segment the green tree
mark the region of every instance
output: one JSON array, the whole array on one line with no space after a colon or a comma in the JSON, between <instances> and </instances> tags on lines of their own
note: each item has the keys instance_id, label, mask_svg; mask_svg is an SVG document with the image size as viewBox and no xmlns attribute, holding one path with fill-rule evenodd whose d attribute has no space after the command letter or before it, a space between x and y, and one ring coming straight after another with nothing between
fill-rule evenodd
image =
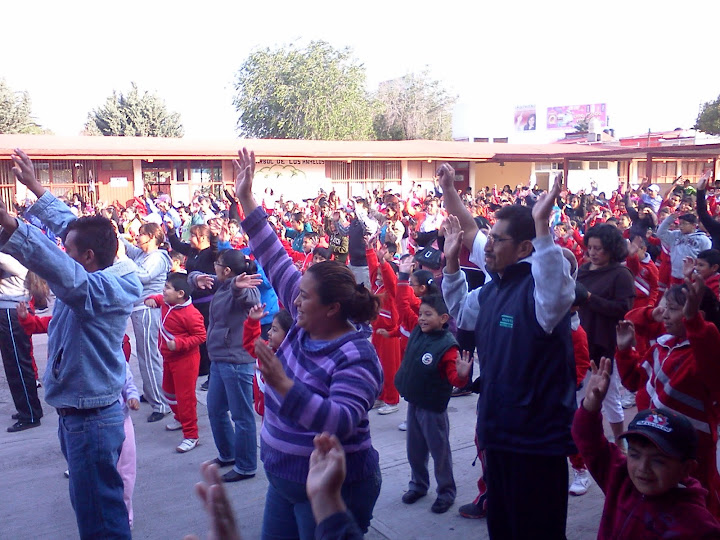
<instances>
[{"instance_id":1,"label":"green tree","mask_svg":"<svg viewBox=\"0 0 720 540\"><path fill-rule=\"evenodd\" d=\"M707 102L702 105L694 126L695 129L714 135L720 135L720 95L718 98L712 101Z\"/></svg>"},{"instance_id":2,"label":"green tree","mask_svg":"<svg viewBox=\"0 0 720 540\"><path fill-rule=\"evenodd\" d=\"M384 82L379 87L375 97L375 114L373 124L376 138L382 140L401 140L422 139L451 140L452 108L456 101L456 97L449 94L440 81L432 79L428 69L419 73L409 74L397 79Z\"/></svg>"},{"instance_id":3,"label":"green tree","mask_svg":"<svg viewBox=\"0 0 720 540\"><path fill-rule=\"evenodd\" d=\"M34 120L31 113L31 101L27 92L16 92L11 89L4 79L0 79L0 134L40 134L46 132Z\"/></svg>"},{"instance_id":4,"label":"green tree","mask_svg":"<svg viewBox=\"0 0 720 540\"><path fill-rule=\"evenodd\" d=\"M239 115L237 126L239 132L246 137L336 140L364 140L372 137L372 112L365 86L365 68L352 58L350 49L337 50L324 41L312 41L303 49L294 45L276 49L265 48L251 53L237 72L235 83L236 94L233 103Z\"/></svg>"},{"instance_id":5,"label":"green tree","mask_svg":"<svg viewBox=\"0 0 720 540\"><path fill-rule=\"evenodd\" d=\"M121 136L170 137L183 137L183 129L179 113L172 113L168 111L164 101L154 93L145 92L141 94L138 89L136 83L132 82L130 91L125 95L114 90L112 96L108 97L104 105L89 112L84 132L88 135Z\"/></svg>"}]
</instances>

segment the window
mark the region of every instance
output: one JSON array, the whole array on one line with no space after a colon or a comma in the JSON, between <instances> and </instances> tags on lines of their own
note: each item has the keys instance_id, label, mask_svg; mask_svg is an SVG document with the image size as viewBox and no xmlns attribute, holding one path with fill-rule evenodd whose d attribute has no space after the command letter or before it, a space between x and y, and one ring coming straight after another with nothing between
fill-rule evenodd
<instances>
[{"instance_id":1,"label":"window","mask_svg":"<svg viewBox=\"0 0 720 540\"><path fill-rule=\"evenodd\" d=\"M609 162L605 161L590 161L589 164L589 170L609 169Z\"/></svg>"},{"instance_id":2,"label":"window","mask_svg":"<svg viewBox=\"0 0 720 540\"><path fill-rule=\"evenodd\" d=\"M569 161L568 164L568 170L583 170L582 162L580 161Z\"/></svg>"},{"instance_id":3,"label":"window","mask_svg":"<svg viewBox=\"0 0 720 540\"><path fill-rule=\"evenodd\" d=\"M332 161L330 164L330 175L332 180L364 180L368 179L379 180L397 180L401 179L401 165L400 161L352 161L351 163Z\"/></svg>"},{"instance_id":4,"label":"window","mask_svg":"<svg viewBox=\"0 0 720 540\"><path fill-rule=\"evenodd\" d=\"M133 165L131 160L123 160L119 161L111 160L102 160L102 170L111 171L128 171L133 170Z\"/></svg>"},{"instance_id":5,"label":"window","mask_svg":"<svg viewBox=\"0 0 720 540\"><path fill-rule=\"evenodd\" d=\"M538 171L563 170L561 164L557 162L547 163L549 162L541 162L535 164L535 170Z\"/></svg>"}]
</instances>

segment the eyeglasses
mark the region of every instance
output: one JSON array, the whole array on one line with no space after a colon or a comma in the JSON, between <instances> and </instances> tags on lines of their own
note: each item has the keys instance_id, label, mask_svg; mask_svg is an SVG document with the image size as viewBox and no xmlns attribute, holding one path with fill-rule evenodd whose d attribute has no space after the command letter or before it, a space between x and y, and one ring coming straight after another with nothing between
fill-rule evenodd
<instances>
[{"instance_id":1,"label":"eyeglasses","mask_svg":"<svg viewBox=\"0 0 720 540\"><path fill-rule=\"evenodd\" d=\"M504 238L497 235L490 233L492 234L488 234L487 239L487 243L492 244L496 243L500 243L513 240L511 237L506 237Z\"/></svg>"},{"instance_id":2,"label":"eyeglasses","mask_svg":"<svg viewBox=\"0 0 720 540\"><path fill-rule=\"evenodd\" d=\"M213 262L214 266L226 268L228 268L228 266L223 264L219 262Z\"/></svg>"}]
</instances>

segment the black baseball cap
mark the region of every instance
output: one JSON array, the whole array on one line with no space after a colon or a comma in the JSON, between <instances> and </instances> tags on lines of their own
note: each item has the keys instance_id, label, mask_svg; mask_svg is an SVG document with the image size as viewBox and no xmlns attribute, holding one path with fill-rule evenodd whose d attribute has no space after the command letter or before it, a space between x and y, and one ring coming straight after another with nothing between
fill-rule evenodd
<instances>
[{"instance_id":1,"label":"black baseball cap","mask_svg":"<svg viewBox=\"0 0 720 540\"><path fill-rule=\"evenodd\" d=\"M625 438L632 435L641 436L649 440L665 454L681 460L696 459L698 442L696 430L686 416L665 408L654 408L639 412L630 423L627 430L619 438Z\"/></svg>"}]
</instances>

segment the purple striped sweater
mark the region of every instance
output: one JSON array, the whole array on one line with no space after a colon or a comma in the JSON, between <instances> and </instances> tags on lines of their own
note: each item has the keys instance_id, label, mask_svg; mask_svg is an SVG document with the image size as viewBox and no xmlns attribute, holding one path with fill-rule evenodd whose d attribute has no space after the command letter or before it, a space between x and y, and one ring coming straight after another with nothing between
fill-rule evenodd
<instances>
[{"instance_id":1,"label":"purple striped sweater","mask_svg":"<svg viewBox=\"0 0 720 540\"><path fill-rule=\"evenodd\" d=\"M309 457L313 450L313 439L316 434L325 431L336 435L344 447L347 457L347 481L352 482L370 477L378 465L378 454L372 446L368 417L368 412L379 395L383 379L382 371L376 351L370 342L371 330L367 325L356 326L356 330L330 342L313 342L305 331L293 324L277 354L294 385L284 399L268 386L265 395L265 414L261 435L261 458L267 471L281 478L304 484L308 475ZM282 304L296 318L296 309L293 302L298 293L301 274L295 267L272 228L267 224L265 212L259 206L242 223L243 230L249 235L251 250L266 273Z\"/></svg>"}]
</instances>

